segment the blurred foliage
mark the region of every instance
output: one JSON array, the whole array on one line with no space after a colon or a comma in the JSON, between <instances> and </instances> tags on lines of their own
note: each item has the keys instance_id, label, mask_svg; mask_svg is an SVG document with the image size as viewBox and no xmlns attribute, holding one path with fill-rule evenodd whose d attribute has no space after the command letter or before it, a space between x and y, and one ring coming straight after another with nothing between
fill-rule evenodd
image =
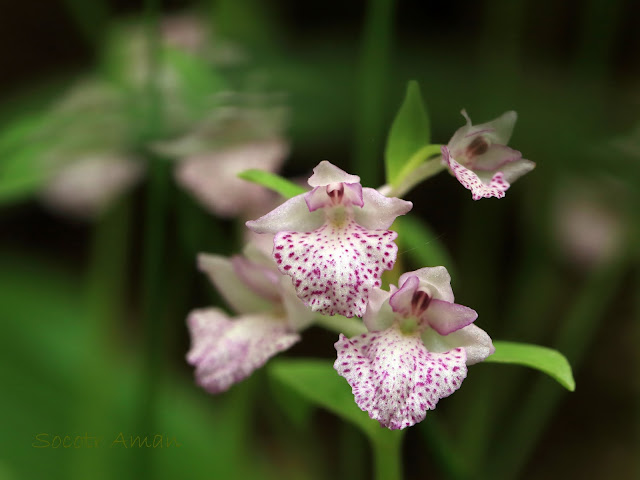
<instances>
[{"instance_id":1,"label":"blurred foliage","mask_svg":"<svg viewBox=\"0 0 640 480\"><path fill-rule=\"evenodd\" d=\"M479 2L397 2L394 15L384 15L384 2L379 2L373 30L362 32L365 2L301 5L283 0L267 4L257 0L167 3L196 8L205 23L246 48L251 74L233 63L219 69L168 46L159 59L158 93L163 97L161 129L149 132L148 83L138 81L126 59L142 44L127 40L143 9L138 3L70 0L31 9L30 1L11 5L16 14L2 17L7 70L0 99L0 218L5 232L0 238L0 384L0 479L126 477L138 469L136 478L347 478L346 470L327 467L338 456L342 465L370 458L357 453L359 434L338 429L334 418L316 411L291 392L268 394L274 388L260 372L222 396L211 397L195 386L182 358L187 347L184 318L191 307L211 303L204 278L195 277L193 255L200 250L235 253L233 225L210 217L170 185L159 235L166 241L161 257L167 359L160 369L154 397L155 432L176 438L183 446L158 450L32 448L36 434L97 436L110 444L118 434L140 435L141 386L145 380L145 333L140 317L142 231L139 190L125 200L120 220L111 218L114 234L89 242L91 225L80 226L43 212L33 200L55 169L89 147L117 146L151 158L151 142L185 133L217 106L214 94L239 78L251 86L268 84L287 95L293 152L285 173L300 174L326 158L343 167L358 157L356 173L376 179L381 171L385 137L411 78L419 82L428 109L432 142L445 143L464 120L457 112L464 107L479 123L513 108L520 115L510 144L538 163L537 169L511 187L505 200L474 202L446 172L418 187L407 197L416 204L412 216L398 220L400 265L444 264L451 270L458 301L479 311L478 324L497 339L535 343L561 349L576 371L577 391L570 395L537 373L491 365L472 366L464 387L405 436L406 478L632 478L638 443L628 422L638 408L640 309L638 299L640 149L638 139L638 56L627 54L640 48L635 26L639 5L630 1L543 2L494 0ZM613 222L574 233L574 238L560 240L557 219L570 180L586 181ZM621 229L613 253L592 264L575 259L576 240L599 228ZM102 102L81 104L70 117L63 101L78 84L107 89ZM292 355L332 356L332 338L313 328ZM86 262L86 243L103 260ZM335 438L355 436L352 452ZM60 58L42 47L56 39ZM579 207L569 215L591 215L589 207ZM144 70L145 63L134 59L133 66Z\"/></svg>"}]
</instances>

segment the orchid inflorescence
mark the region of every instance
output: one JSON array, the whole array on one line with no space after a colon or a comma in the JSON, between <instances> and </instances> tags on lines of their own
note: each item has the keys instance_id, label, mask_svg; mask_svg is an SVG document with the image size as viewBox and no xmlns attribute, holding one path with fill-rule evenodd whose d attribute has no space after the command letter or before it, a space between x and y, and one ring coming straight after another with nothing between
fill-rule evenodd
<instances>
[{"instance_id":1,"label":"orchid inflorescence","mask_svg":"<svg viewBox=\"0 0 640 480\"><path fill-rule=\"evenodd\" d=\"M218 308L194 310L188 319L193 345L186 359L196 367L196 381L210 393L222 392L301 339L300 332L325 316L362 317L362 334L340 335L335 346L338 355L333 368L350 384L357 406L388 429L403 429L422 421L439 400L459 389L467 374L467 366L483 361L495 351L489 334L474 324L479 314L469 307L455 303L449 273L444 266L427 267L401 274L396 284L382 289L382 273L394 269L398 253L397 233L389 229L396 218L412 210L412 202L380 193L394 192L393 188L363 188L359 179L325 160L316 166L308 182L311 189L291 198L258 219L245 223L255 233L274 236L268 252L249 242L243 255L230 258L201 254L199 264L237 315L234 319ZM442 146L441 169L446 168L471 192L474 200L491 196L501 198L515 179L534 168L535 163L522 159L521 153L506 146L517 116L511 111L490 122L474 127L463 110L468 124L456 131L447 146Z\"/></svg>"}]
</instances>

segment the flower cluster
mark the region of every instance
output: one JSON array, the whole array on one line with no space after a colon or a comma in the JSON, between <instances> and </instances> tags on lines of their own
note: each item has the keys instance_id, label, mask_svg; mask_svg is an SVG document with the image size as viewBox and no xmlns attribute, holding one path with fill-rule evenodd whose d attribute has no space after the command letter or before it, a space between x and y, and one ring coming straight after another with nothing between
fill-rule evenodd
<instances>
[{"instance_id":1,"label":"flower cluster","mask_svg":"<svg viewBox=\"0 0 640 480\"><path fill-rule=\"evenodd\" d=\"M410 201L386 196L374 189L363 187L358 176L349 174L326 160L317 165L308 181L309 190L286 201L265 215L246 224L254 233L272 235L271 255L249 249L244 257L237 256L229 260L215 256L201 255L199 264L238 315L235 319L216 308L193 311L188 321L192 337L192 347L186 358L196 367L197 381L211 393L220 392L247 376L271 357L299 340L301 331L321 316L362 317L364 333L349 337L341 333L335 345L337 353L334 368L350 384L357 405L383 426L392 429L403 429L423 420L428 410L434 409L439 400L459 389L467 374L467 366L483 361L495 351L488 333L474 324L478 314L471 308L455 303L450 276L445 267L427 267L400 275L397 284L382 289L382 273L394 269L398 251L395 232L389 229L398 216L407 214L413 206ZM448 145L442 147L442 162L476 199L493 196L501 198L511 182L535 166L506 145L515 121L515 112L509 112L489 123L474 127L463 110L468 123L456 132Z\"/></svg>"}]
</instances>

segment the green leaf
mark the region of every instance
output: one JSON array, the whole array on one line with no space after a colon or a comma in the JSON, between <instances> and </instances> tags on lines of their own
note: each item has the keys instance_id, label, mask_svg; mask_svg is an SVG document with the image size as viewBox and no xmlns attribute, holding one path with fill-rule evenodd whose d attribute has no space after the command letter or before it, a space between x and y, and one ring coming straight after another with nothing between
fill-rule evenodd
<instances>
[{"instance_id":1,"label":"green leaf","mask_svg":"<svg viewBox=\"0 0 640 480\"><path fill-rule=\"evenodd\" d=\"M405 166L420 149L430 144L430 125L427 113L424 107L418 84L414 81L410 81L407 88L407 92L403 103L392 124L388 138L385 153L385 159L387 183L394 185L401 179L400 174Z\"/></svg>"},{"instance_id":2,"label":"green leaf","mask_svg":"<svg viewBox=\"0 0 640 480\"><path fill-rule=\"evenodd\" d=\"M286 198L290 198L307 192L307 190L300 186L276 174L258 169L249 169L238 174L239 178L261 185L274 191Z\"/></svg>"},{"instance_id":3,"label":"green leaf","mask_svg":"<svg viewBox=\"0 0 640 480\"><path fill-rule=\"evenodd\" d=\"M540 346L513 342L497 341L494 344L496 350L494 354L487 358L486 362L513 364L525 366L539 370L553 378L570 391L575 391L575 381L573 377L571 366L564 355L557 351L549 348Z\"/></svg>"},{"instance_id":4,"label":"green leaf","mask_svg":"<svg viewBox=\"0 0 640 480\"><path fill-rule=\"evenodd\" d=\"M428 226L417 217L409 215L396 218L393 228L398 231L398 240L400 247L398 255L405 255L411 258L418 267L433 266L445 266L453 278L456 278L454 264L446 248L440 241L440 236L436 235Z\"/></svg>"},{"instance_id":5,"label":"green leaf","mask_svg":"<svg viewBox=\"0 0 640 480\"><path fill-rule=\"evenodd\" d=\"M365 412L361 411L356 404L350 387L346 380L338 375L334 369L331 361L312 359L297 360L287 359L278 359L270 364L269 373L272 377L286 385L313 403L332 412L344 420L353 424L362 430L373 442L377 442L395 433L380 426L378 422L371 420Z\"/></svg>"}]
</instances>

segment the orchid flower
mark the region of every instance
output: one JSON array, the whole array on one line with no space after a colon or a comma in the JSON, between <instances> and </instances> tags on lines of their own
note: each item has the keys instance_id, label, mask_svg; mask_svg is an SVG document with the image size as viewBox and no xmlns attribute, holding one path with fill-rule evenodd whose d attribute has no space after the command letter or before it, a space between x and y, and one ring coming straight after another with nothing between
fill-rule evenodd
<instances>
[{"instance_id":1,"label":"orchid flower","mask_svg":"<svg viewBox=\"0 0 640 480\"><path fill-rule=\"evenodd\" d=\"M466 120L467 124L456 131L446 147L442 147L443 162L464 187L470 190L474 200L492 197L502 198L513 181L535 168L535 163L529 160L523 159L521 152L506 146L511 136L517 117L516 112L510 111L491 121L480 125L473 126L470 119L465 110L461 111Z\"/></svg>"},{"instance_id":2,"label":"orchid flower","mask_svg":"<svg viewBox=\"0 0 640 480\"><path fill-rule=\"evenodd\" d=\"M381 285L380 278L384 270L392 269L398 253L394 241L398 234L388 229L397 216L407 213L412 208L412 203L396 198L387 198L373 189L361 187L359 176L349 174L324 160L315 169L308 182L313 189L306 193L293 197L269 213L254 221L247 222L247 226L255 232L276 234L274 240L273 257L281 273L291 276L298 296L313 311L328 315L340 314L347 317L360 316L364 313L370 292Z\"/></svg>"},{"instance_id":3,"label":"orchid flower","mask_svg":"<svg viewBox=\"0 0 640 480\"><path fill-rule=\"evenodd\" d=\"M399 280L400 289L392 285L389 293L376 288L370 295L364 320L369 332L349 339L342 334L336 343L337 357L334 367L350 384L358 406L385 427L392 429L403 429L424 420L427 411L435 408L439 399L447 397L460 387L467 374L467 366L482 361L494 351L491 339L484 331L472 324L477 319L477 313L469 308L455 303L448 272L444 267L432 267L403 274Z\"/></svg>"},{"instance_id":4,"label":"orchid flower","mask_svg":"<svg viewBox=\"0 0 640 480\"><path fill-rule=\"evenodd\" d=\"M232 385L248 377L253 371L262 366L274 355L289 348L300 339L299 331L308 326L313 316L297 297L288 279L279 274L270 258L256 251L247 250L247 257L235 256L230 259L215 255L201 254L198 258L199 268L207 274L220 293L239 316L232 318L219 308L206 308L192 311L187 320L191 335L192 344L186 360L196 367L195 375L198 384L212 394L224 392Z\"/></svg>"}]
</instances>

